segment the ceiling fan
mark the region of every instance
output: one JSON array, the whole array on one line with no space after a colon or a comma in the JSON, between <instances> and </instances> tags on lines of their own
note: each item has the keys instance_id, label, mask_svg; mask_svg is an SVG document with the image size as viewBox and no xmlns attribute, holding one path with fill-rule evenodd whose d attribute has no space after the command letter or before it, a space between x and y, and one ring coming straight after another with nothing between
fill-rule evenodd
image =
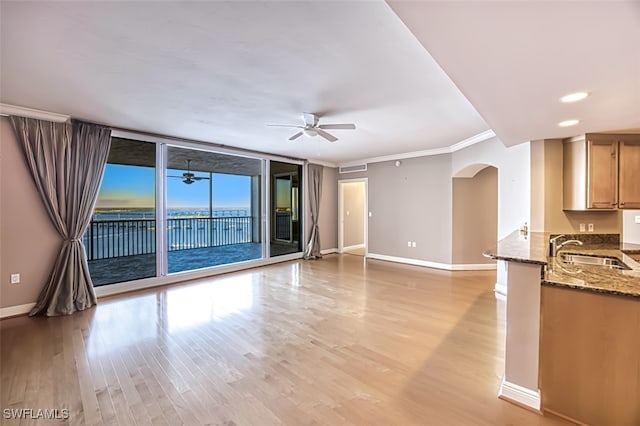
<instances>
[{"instance_id":1,"label":"ceiling fan","mask_svg":"<svg viewBox=\"0 0 640 426\"><path fill-rule=\"evenodd\" d=\"M304 125L292 125L266 124L270 127L285 127L301 129L300 131L289 138L290 142L304 135L310 137L314 137L319 135L330 142L334 142L339 139L324 130L352 130L356 128L355 124L319 124L319 118L316 114L308 113L303 113Z\"/></svg>"},{"instance_id":2,"label":"ceiling fan","mask_svg":"<svg viewBox=\"0 0 640 426\"><path fill-rule=\"evenodd\" d=\"M207 177L203 177L195 176L190 170L190 164L191 160L186 160L187 162L187 171L185 172L180 176L167 176L173 178L178 178L182 179L183 183L187 184L191 184L195 182L196 181L203 180L207 180L211 178Z\"/></svg>"}]
</instances>

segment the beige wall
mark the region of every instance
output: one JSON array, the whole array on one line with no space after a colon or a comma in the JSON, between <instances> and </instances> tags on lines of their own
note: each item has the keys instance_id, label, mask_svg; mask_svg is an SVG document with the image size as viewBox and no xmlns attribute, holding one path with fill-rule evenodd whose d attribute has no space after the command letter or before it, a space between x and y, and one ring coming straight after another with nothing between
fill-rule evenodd
<instances>
[{"instance_id":1,"label":"beige wall","mask_svg":"<svg viewBox=\"0 0 640 426\"><path fill-rule=\"evenodd\" d=\"M365 182L348 182L343 184L343 238L343 247L349 247L359 245L365 244L365 234L364 230L365 222L364 218L365 212Z\"/></svg>"},{"instance_id":2,"label":"beige wall","mask_svg":"<svg viewBox=\"0 0 640 426\"><path fill-rule=\"evenodd\" d=\"M319 223L321 250L337 249L338 229L337 221L338 199L338 190L337 186L338 176L338 168L324 167L323 174L323 182L319 218ZM310 211L307 222L309 232L311 227L310 218Z\"/></svg>"},{"instance_id":3,"label":"beige wall","mask_svg":"<svg viewBox=\"0 0 640 426\"><path fill-rule=\"evenodd\" d=\"M640 217L640 210L624 210L622 220L622 240L627 243L640 244L640 223L636 223L635 217Z\"/></svg>"},{"instance_id":4,"label":"beige wall","mask_svg":"<svg viewBox=\"0 0 640 426\"><path fill-rule=\"evenodd\" d=\"M542 173L532 173L532 188L538 188L532 192L532 207L536 196L536 204L540 195L539 189L543 187L543 227L544 231L552 233L580 233L580 223L589 224L594 224L594 233L621 233L621 213L617 211L610 212L594 211L590 212L564 211L562 207L563 189L562 185L563 159L562 141L558 139L549 139L542 141L536 141L532 143L532 152L537 153L531 156L532 170L543 170ZM536 224L541 220L537 218Z\"/></svg>"},{"instance_id":5,"label":"beige wall","mask_svg":"<svg viewBox=\"0 0 640 426\"><path fill-rule=\"evenodd\" d=\"M495 245L497 235L498 209L498 173L496 168L489 166L479 172L472 178L453 178L453 191L452 260L454 264L470 264L495 263L495 261L482 256L483 251Z\"/></svg>"},{"instance_id":6,"label":"beige wall","mask_svg":"<svg viewBox=\"0 0 640 426\"><path fill-rule=\"evenodd\" d=\"M367 173L368 181L368 200L369 210L373 215L369 217L368 248L369 253L449 264L451 263L451 198L451 154L442 155L414 158L402 160L400 167L396 167L394 161L369 164ZM407 247L407 241L416 241L416 248ZM348 179L354 178L353 174L343 176Z\"/></svg>"},{"instance_id":7,"label":"beige wall","mask_svg":"<svg viewBox=\"0 0 640 426\"><path fill-rule=\"evenodd\" d=\"M531 188L530 181L531 177L530 164L530 147L528 142L507 148L498 138L495 137L453 153L452 164L453 176L460 177L464 175L463 171L478 164L495 166L498 170L498 232L497 239L502 239L520 227L525 222L530 222L530 205L531 199L530 194Z\"/></svg>"},{"instance_id":8,"label":"beige wall","mask_svg":"<svg viewBox=\"0 0 640 426\"><path fill-rule=\"evenodd\" d=\"M394 161L368 164L368 170L364 172L341 174L340 179L354 179L368 177L369 210L373 215L369 218L368 239L368 252L375 254L449 264L453 263L453 221L452 176L466 176L467 171L472 170L472 174L489 165L497 168L498 205L498 228L489 246L514 231L523 223L530 220L530 160L529 143L506 148L496 137L449 154L401 160L401 167L395 167ZM416 241L417 248L407 248L407 241Z\"/></svg>"},{"instance_id":9,"label":"beige wall","mask_svg":"<svg viewBox=\"0 0 640 426\"><path fill-rule=\"evenodd\" d=\"M544 232L545 222L545 189L544 185L545 181L544 144L544 140L530 142L531 179L531 209L529 229L533 232Z\"/></svg>"},{"instance_id":10,"label":"beige wall","mask_svg":"<svg viewBox=\"0 0 640 426\"><path fill-rule=\"evenodd\" d=\"M53 265L61 241L49 219L24 160L18 144L7 118L3 117L0 120L0 289L0 307L4 307L34 303L40 291L46 282ZM11 273L21 273L21 283L17 285L10 284Z\"/></svg>"}]
</instances>

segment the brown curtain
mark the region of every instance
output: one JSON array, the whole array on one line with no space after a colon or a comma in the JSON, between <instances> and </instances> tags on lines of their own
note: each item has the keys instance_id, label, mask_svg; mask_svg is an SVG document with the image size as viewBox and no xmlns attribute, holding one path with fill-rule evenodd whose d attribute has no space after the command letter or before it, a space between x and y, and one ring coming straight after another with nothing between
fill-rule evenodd
<instances>
[{"instance_id":1,"label":"brown curtain","mask_svg":"<svg viewBox=\"0 0 640 426\"><path fill-rule=\"evenodd\" d=\"M86 309L96 304L96 298L89 272L84 248L81 239L89 223L98 194L111 143L111 129L78 121L58 123L12 116L10 120L37 188L50 218L61 239L61 248L48 281L42 290L30 315L42 314L48 316L63 315Z\"/></svg>"},{"instance_id":2,"label":"brown curtain","mask_svg":"<svg viewBox=\"0 0 640 426\"><path fill-rule=\"evenodd\" d=\"M304 254L304 259L314 259L321 258L320 247L320 239L318 223L319 210L322 190L323 166L314 164L309 164L308 168L309 184L309 196L312 224L312 228Z\"/></svg>"}]
</instances>

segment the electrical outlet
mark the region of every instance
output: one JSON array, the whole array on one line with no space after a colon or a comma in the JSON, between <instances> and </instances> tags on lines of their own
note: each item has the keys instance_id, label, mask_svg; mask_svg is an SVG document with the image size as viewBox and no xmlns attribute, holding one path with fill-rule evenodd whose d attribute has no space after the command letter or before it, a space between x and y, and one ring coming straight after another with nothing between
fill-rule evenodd
<instances>
[{"instance_id":1,"label":"electrical outlet","mask_svg":"<svg viewBox=\"0 0 640 426\"><path fill-rule=\"evenodd\" d=\"M14 274L11 274L10 279L11 284L19 284L20 282L20 274L18 273Z\"/></svg>"},{"instance_id":2,"label":"electrical outlet","mask_svg":"<svg viewBox=\"0 0 640 426\"><path fill-rule=\"evenodd\" d=\"M581 232L585 232L586 230L584 222L583 224L582 222L579 226L579 231Z\"/></svg>"},{"instance_id":3,"label":"electrical outlet","mask_svg":"<svg viewBox=\"0 0 640 426\"><path fill-rule=\"evenodd\" d=\"M594 224L590 223L589 225L588 223L588 232L594 232Z\"/></svg>"},{"instance_id":4,"label":"electrical outlet","mask_svg":"<svg viewBox=\"0 0 640 426\"><path fill-rule=\"evenodd\" d=\"M407 243L407 247L411 247L411 241L408 241Z\"/></svg>"},{"instance_id":5,"label":"electrical outlet","mask_svg":"<svg viewBox=\"0 0 640 426\"><path fill-rule=\"evenodd\" d=\"M416 243L414 240L412 243L412 247L415 248L416 247Z\"/></svg>"}]
</instances>

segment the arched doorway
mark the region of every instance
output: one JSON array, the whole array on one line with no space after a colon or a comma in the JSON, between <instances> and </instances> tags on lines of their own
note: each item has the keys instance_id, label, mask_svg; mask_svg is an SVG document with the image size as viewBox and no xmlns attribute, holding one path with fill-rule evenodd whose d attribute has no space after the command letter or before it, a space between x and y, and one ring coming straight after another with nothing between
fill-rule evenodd
<instances>
[{"instance_id":1,"label":"arched doorway","mask_svg":"<svg viewBox=\"0 0 640 426\"><path fill-rule=\"evenodd\" d=\"M452 264L460 265L459 269L495 269L495 261L484 257L482 253L488 248L496 244L498 232L498 168L484 164L475 164L466 168L453 177L452 188Z\"/></svg>"}]
</instances>

